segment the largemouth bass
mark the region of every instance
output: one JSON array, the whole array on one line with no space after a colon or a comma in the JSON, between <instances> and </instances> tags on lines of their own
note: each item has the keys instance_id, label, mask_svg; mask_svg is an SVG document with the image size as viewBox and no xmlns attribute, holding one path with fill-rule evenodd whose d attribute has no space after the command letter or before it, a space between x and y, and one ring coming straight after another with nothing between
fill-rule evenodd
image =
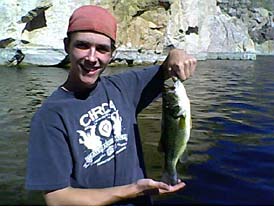
<instances>
[{"instance_id":1,"label":"largemouth bass","mask_svg":"<svg viewBox=\"0 0 274 210\"><path fill-rule=\"evenodd\" d=\"M177 77L171 77L164 82L164 84L162 96L163 100L162 105L162 120L161 137L159 146L160 150L164 152L165 156L164 169L162 180L167 183L173 185L177 184L179 180L177 173L176 166L178 161L183 154L186 148L188 141L190 137L191 126L191 115L190 102L183 84Z\"/></svg>"}]
</instances>

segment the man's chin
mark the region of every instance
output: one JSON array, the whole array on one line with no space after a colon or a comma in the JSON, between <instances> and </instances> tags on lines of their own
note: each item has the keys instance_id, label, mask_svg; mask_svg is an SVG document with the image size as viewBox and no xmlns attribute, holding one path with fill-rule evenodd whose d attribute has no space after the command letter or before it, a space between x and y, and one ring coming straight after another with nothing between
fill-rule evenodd
<instances>
[{"instance_id":1,"label":"man's chin","mask_svg":"<svg viewBox=\"0 0 274 210\"><path fill-rule=\"evenodd\" d=\"M92 85L96 83L98 79L98 77L94 77L90 78L86 78L82 81L88 86Z\"/></svg>"}]
</instances>

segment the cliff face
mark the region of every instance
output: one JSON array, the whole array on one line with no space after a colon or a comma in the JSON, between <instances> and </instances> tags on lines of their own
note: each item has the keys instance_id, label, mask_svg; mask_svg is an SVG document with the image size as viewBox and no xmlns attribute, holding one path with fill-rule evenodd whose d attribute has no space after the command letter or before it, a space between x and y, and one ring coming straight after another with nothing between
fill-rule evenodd
<instances>
[{"instance_id":1,"label":"cliff face","mask_svg":"<svg viewBox=\"0 0 274 210\"><path fill-rule=\"evenodd\" d=\"M97 4L109 9L116 17L119 23L117 44L118 48L117 59L122 59L152 62L163 57L167 48L171 46L179 47L201 58L215 58L238 55L234 58L247 58L242 56L245 52L257 54L274 54L274 38L273 33L274 29L273 16L273 3L269 1L255 1L256 5L250 0L236 0L232 1L224 0L141 0L46 0L26 0L8 1L0 0L0 22L0 64L3 64L12 57L17 49L21 49L25 56L23 62L33 64L50 65L59 63L65 56L63 48L63 39L66 35L66 31L69 17L73 10L83 4Z\"/></svg>"}]
</instances>

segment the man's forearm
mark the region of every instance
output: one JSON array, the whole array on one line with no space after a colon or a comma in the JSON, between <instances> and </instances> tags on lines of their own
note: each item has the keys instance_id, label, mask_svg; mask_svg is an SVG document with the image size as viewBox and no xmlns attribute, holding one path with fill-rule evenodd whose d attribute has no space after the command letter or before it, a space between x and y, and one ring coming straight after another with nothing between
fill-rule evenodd
<instances>
[{"instance_id":1,"label":"man's forearm","mask_svg":"<svg viewBox=\"0 0 274 210\"><path fill-rule=\"evenodd\" d=\"M47 205L62 205L60 206L69 205L78 205L78 206L82 205L86 206L91 205L109 205L123 200L128 199L147 194L161 194L172 193L177 191L181 189L185 186L185 183L181 182L178 185L170 186L163 182L155 181L151 179L140 179L134 183L126 185L114 187L99 189L86 189L72 188L70 187L59 190L48 192L44 195Z\"/></svg>"},{"instance_id":2,"label":"man's forearm","mask_svg":"<svg viewBox=\"0 0 274 210\"><path fill-rule=\"evenodd\" d=\"M119 186L115 187L99 189L88 189L72 188L70 187L46 193L44 195L47 205L61 206L70 205L79 205L77 206L85 205L83 206L94 205L96 206L101 205L109 205L122 200L135 197L138 195L138 190L136 184L131 184L129 185Z\"/></svg>"}]
</instances>

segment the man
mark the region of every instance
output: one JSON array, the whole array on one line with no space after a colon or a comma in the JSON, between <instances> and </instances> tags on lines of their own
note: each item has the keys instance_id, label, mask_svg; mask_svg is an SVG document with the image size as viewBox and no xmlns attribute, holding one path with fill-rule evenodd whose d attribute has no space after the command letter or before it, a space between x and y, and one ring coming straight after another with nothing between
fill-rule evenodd
<instances>
[{"instance_id":1,"label":"man","mask_svg":"<svg viewBox=\"0 0 274 210\"><path fill-rule=\"evenodd\" d=\"M171 193L183 188L186 185L182 182L174 186L170 186L165 183L146 178L144 165L137 123L137 114L159 96L164 79L164 75L170 75L175 74L183 80L191 77L196 65L196 60L190 57L180 50L172 50L167 58L161 66L155 66L142 70L131 71L106 77L99 77L111 60L116 38L116 20L108 11L100 7L88 5L81 7L74 11L69 21L68 32L68 37L64 39L65 49L69 56L71 64L70 71L66 82L55 91L43 104L32 119L30 136L26 188L32 190L43 190L47 205L151 205L149 195L153 192L160 194Z\"/></svg>"}]
</instances>

